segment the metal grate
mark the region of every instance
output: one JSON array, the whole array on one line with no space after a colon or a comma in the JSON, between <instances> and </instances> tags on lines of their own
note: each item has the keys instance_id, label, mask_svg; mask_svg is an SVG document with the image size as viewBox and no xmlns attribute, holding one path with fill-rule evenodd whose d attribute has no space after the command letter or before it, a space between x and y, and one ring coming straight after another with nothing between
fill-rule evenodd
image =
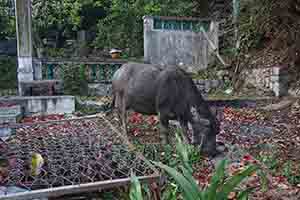
<instances>
[{"instance_id":1,"label":"metal grate","mask_svg":"<svg viewBox=\"0 0 300 200\"><path fill-rule=\"evenodd\" d=\"M143 177L156 174L156 170L147 165L142 157L134 152L130 151L123 137L116 133L104 119L100 118L93 118L91 119L68 120L57 122L30 125L26 125L16 128L16 134L5 141L0 141L0 155L4 158L8 160L10 164L7 176L0 179L0 194L4 192L1 186L7 187L11 186L15 186L23 188L27 190L35 190L90 183L126 178L130 177L131 171L135 172L137 176ZM32 152L41 154L45 161L40 175L36 177L31 176L30 167L31 154Z\"/></svg>"}]
</instances>

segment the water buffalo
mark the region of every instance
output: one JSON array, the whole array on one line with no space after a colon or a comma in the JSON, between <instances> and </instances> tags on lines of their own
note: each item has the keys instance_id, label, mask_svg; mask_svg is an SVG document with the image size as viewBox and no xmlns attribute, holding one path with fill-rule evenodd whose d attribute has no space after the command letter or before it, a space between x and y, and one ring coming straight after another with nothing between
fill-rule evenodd
<instances>
[{"instance_id":1,"label":"water buffalo","mask_svg":"<svg viewBox=\"0 0 300 200\"><path fill-rule=\"evenodd\" d=\"M128 63L123 65L115 73L112 79L112 87L113 103L119 112L123 126L127 135L127 110L130 109L141 114L152 115L158 114L160 123L160 136L163 143L170 143L168 131L169 120L178 120L183 131L183 135L187 135L188 125L191 125L193 133L192 143L196 145L200 145L202 153L214 156L216 153L216 136L219 131L219 127L215 117L212 113L207 103L203 98L189 75L185 71L178 67L174 66L164 66L136 63Z\"/></svg>"}]
</instances>

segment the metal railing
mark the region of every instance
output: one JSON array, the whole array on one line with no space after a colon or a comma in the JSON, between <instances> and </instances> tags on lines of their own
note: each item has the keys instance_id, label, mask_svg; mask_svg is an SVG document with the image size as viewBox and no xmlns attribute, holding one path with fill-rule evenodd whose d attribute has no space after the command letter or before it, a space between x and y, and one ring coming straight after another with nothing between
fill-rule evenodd
<instances>
[{"instance_id":1,"label":"metal railing","mask_svg":"<svg viewBox=\"0 0 300 200\"><path fill-rule=\"evenodd\" d=\"M90 82L110 82L112 77L116 70L117 70L126 62L125 60L111 59L100 60L92 59L74 59L70 60L64 59L43 59L40 61L42 68L42 75L43 79L62 79L63 74L65 69L76 65L84 68L86 79Z\"/></svg>"}]
</instances>

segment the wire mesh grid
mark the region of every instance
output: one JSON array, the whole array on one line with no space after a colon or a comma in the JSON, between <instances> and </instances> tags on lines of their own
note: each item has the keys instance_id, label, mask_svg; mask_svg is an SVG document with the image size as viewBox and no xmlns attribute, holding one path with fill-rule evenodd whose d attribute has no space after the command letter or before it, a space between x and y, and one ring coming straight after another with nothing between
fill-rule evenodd
<instances>
[{"instance_id":1,"label":"wire mesh grid","mask_svg":"<svg viewBox=\"0 0 300 200\"><path fill-rule=\"evenodd\" d=\"M16 128L15 134L4 141L0 141L0 155L7 160L8 165L7 176L3 175L0 180L0 194L5 192L1 188L11 186L15 186L30 190L35 190L88 183L126 178L130 177L132 170L138 176L148 176L158 173L151 167L136 153L129 150L127 145L123 138L118 134L101 118L94 118L92 119L70 120L60 122L30 125ZM38 176L32 176L31 171L31 163L32 153L37 153L41 154L45 162Z\"/></svg>"}]
</instances>

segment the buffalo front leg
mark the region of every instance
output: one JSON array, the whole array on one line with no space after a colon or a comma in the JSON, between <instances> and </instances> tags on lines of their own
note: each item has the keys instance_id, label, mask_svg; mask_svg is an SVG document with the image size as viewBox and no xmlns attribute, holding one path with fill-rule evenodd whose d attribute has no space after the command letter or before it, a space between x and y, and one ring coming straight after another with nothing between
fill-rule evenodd
<instances>
[{"instance_id":1,"label":"buffalo front leg","mask_svg":"<svg viewBox=\"0 0 300 200\"><path fill-rule=\"evenodd\" d=\"M161 143L164 144L168 144L170 143L169 136L169 121L168 119L163 117L160 114L159 118L160 122L160 135Z\"/></svg>"},{"instance_id":2,"label":"buffalo front leg","mask_svg":"<svg viewBox=\"0 0 300 200\"><path fill-rule=\"evenodd\" d=\"M179 119L180 125L182 129L182 136L185 143L187 144L189 143L188 130L188 121L183 119Z\"/></svg>"}]
</instances>

